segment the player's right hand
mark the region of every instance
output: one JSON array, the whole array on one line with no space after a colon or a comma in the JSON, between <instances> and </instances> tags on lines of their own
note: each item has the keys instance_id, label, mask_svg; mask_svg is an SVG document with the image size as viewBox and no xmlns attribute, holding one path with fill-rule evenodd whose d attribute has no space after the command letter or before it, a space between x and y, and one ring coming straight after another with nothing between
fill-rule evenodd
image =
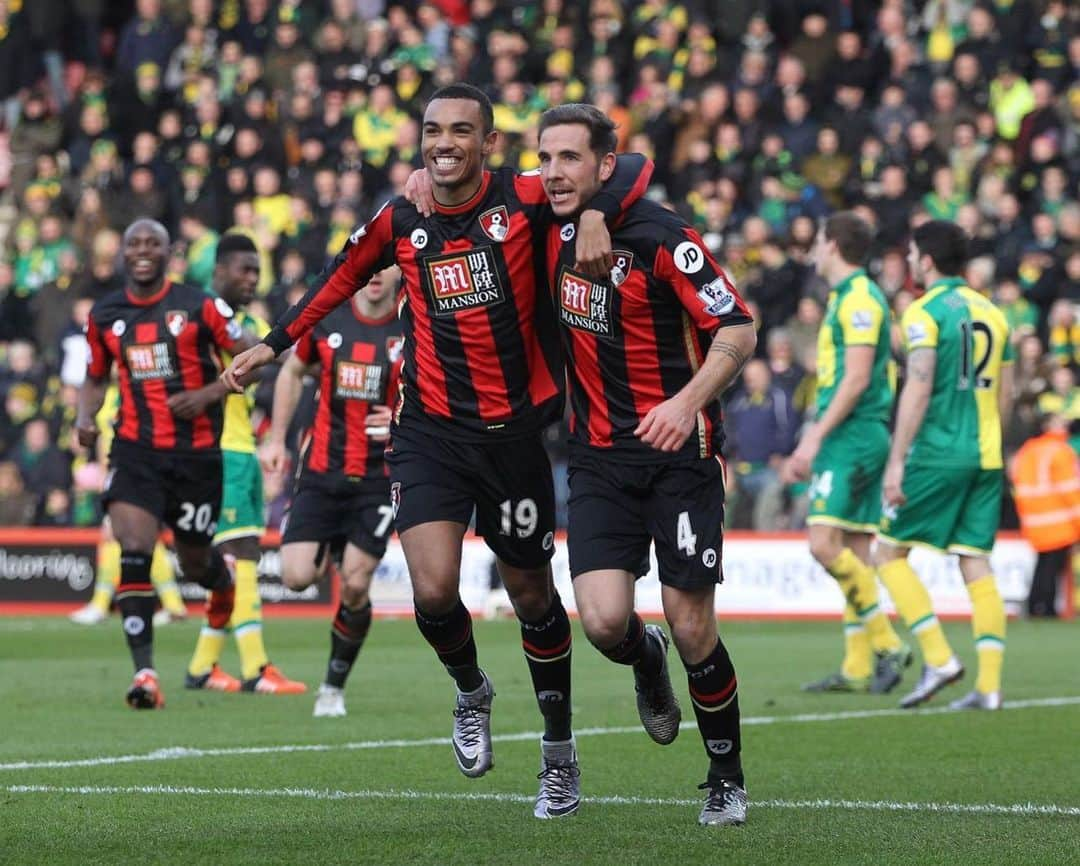
<instances>
[{"instance_id":1,"label":"player's right hand","mask_svg":"<svg viewBox=\"0 0 1080 866\"><path fill-rule=\"evenodd\" d=\"M253 347L235 356L229 366L222 374L221 379L230 390L236 393L243 393L249 377L257 370L274 360L275 356L274 351L264 343L259 343Z\"/></svg>"},{"instance_id":2,"label":"player's right hand","mask_svg":"<svg viewBox=\"0 0 1080 866\"><path fill-rule=\"evenodd\" d=\"M433 187L430 175L426 168L413 171L407 181L403 193L406 200L415 205L417 209L425 218L433 215L435 211L435 201L433 193Z\"/></svg>"},{"instance_id":3,"label":"player's right hand","mask_svg":"<svg viewBox=\"0 0 1080 866\"><path fill-rule=\"evenodd\" d=\"M276 475L284 472L286 468L288 457L284 443L269 439L258 451L258 458L263 471L271 475Z\"/></svg>"}]
</instances>

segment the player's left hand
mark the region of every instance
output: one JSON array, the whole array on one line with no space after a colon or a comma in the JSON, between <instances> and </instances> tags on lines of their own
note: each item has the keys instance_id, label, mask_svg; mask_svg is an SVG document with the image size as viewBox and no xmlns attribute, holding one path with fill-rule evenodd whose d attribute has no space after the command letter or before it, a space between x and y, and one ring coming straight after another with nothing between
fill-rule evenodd
<instances>
[{"instance_id":1,"label":"player's left hand","mask_svg":"<svg viewBox=\"0 0 1080 866\"><path fill-rule=\"evenodd\" d=\"M633 433L646 444L659 451L673 452L681 448L697 424L696 414L676 396L665 401L651 409Z\"/></svg>"},{"instance_id":2,"label":"player's left hand","mask_svg":"<svg viewBox=\"0 0 1080 866\"><path fill-rule=\"evenodd\" d=\"M202 388L175 393L168 398L167 404L171 412L177 417L184 420L190 420L204 413L211 401L207 397Z\"/></svg>"},{"instance_id":3,"label":"player's left hand","mask_svg":"<svg viewBox=\"0 0 1080 866\"><path fill-rule=\"evenodd\" d=\"M886 504L895 507L903 506L906 502L906 497L903 492L902 487L904 476L904 464L900 462L888 462L883 478L883 497Z\"/></svg>"},{"instance_id":4,"label":"player's left hand","mask_svg":"<svg viewBox=\"0 0 1080 866\"><path fill-rule=\"evenodd\" d=\"M585 210L579 219L575 252L576 259L575 270L585 275L598 280L609 280L614 261L612 254L611 238L602 212L594 210Z\"/></svg>"},{"instance_id":5,"label":"player's left hand","mask_svg":"<svg viewBox=\"0 0 1080 866\"><path fill-rule=\"evenodd\" d=\"M435 211L435 201L433 193L433 187L430 175L426 168L413 171L406 183L403 194L407 201L415 205L417 209L425 218L433 215Z\"/></svg>"}]
</instances>

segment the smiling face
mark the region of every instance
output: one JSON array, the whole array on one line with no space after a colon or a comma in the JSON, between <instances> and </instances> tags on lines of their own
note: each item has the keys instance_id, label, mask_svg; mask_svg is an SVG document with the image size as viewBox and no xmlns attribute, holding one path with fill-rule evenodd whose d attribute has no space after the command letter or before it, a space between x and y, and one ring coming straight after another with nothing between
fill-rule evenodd
<instances>
[{"instance_id":1,"label":"smiling face","mask_svg":"<svg viewBox=\"0 0 1080 866\"><path fill-rule=\"evenodd\" d=\"M164 274L165 265L169 250L169 240L167 232L160 224L150 220L138 220L124 234L123 253L127 274L139 293L150 294L159 287Z\"/></svg>"},{"instance_id":2,"label":"smiling face","mask_svg":"<svg viewBox=\"0 0 1080 866\"><path fill-rule=\"evenodd\" d=\"M598 190L614 169L615 154L608 153L600 157L590 148L590 128L581 123L568 123L548 127L541 135L539 145L540 172L544 188L555 214L561 218L576 215Z\"/></svg>"},{"instance_id":3,"label":"smiling face","mask_svg":"<svg viewBox=\"0 0 1080 866\"><path fill-rule=\"evenodd\" d=\"M481 105L472 99L435 99L428 105L423 122L421 148L425 166L430 173L437 200L444 204L457 204L471 196L480 183L485 159L495 147L497 132L486 130Z\"/></svg>"}]
</instances>

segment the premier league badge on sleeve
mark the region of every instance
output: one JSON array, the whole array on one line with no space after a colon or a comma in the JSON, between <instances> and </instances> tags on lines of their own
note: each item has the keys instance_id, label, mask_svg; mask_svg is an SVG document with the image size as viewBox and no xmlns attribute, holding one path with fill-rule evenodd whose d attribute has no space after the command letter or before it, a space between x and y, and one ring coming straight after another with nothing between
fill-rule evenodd
<instances>
[{"instance_id":1,"label":"premier league badge on sleeve","mask_svg":"<svg viewBox=\"0 0 1080 866\"><path fill-rule=\"evenodd\" d=\"M509 231L509 215L505 206L501 205L480 215L478 219L481 228L490 239L500 243L505 240Z\"/></svg>"}]
</instances>

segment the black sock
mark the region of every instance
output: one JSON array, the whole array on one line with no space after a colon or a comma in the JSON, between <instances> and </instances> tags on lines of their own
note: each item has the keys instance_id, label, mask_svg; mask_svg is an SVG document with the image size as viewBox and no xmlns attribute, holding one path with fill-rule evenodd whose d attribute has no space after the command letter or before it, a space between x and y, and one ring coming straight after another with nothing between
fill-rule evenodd
<instances>
[{"instance_id":1,"label":"black sock","mask_svg":"<svg viewBox=\"0 0 1080 866\"><path fill-rule=\"evenodd\" d=\"M708 781L714 784L726 779L743 787L744 782L741 761L740 714L735 670L724 644L718 637L716 647L702 662L693 665L684 663L688 678L689 692L706 752L710 760Z\"/></svg>"},{"instance_id":2,"label":"black sock","mask_svg":"<svg viewBox=\"0 0 1080 866\"><path fill-rule=\"evenodd\" d=\"M357 609L350 609L342 602L339 607L332 626L331 635L331 654L325 679L326 684L339 688L343 687L366 637L372 621L372 607L370 602Z\"/></svg>"},{"instance_id":3,"label":"black sock","mask_svg":"<svg viewBox=\"0 0 1080 866\"><path fill-rule=\"evenodd\" d=\"M609 659L619 664L633 665L637 671L649 676L654 676L660 672L663 657L661 648L646 634L644 622L636 612L632 612L629 618L627 632L623 639L614 647L600 651Z\"/></svg>"},{"instance_id":4,"label":"black sock","mask_svg":"<svg viewBox=\"0 0 1080 866\"><path fill-rule=\"evenodd\" d=\"M544 739L550 742L567 741L571 736L571 649L572 639L570 622L559 595L555 593L551 606L539 620L530 623L519 619L523 647L540 710L545 722Z\"/></svg>"},{"instance_id":5,"label":"black sock","mask_svg":"<svg viewBox=\"0 0 1080 866\"><path fill-rule=\"evenodd\" d=\"M418 608L414 608L416 622L421 633L432 647L456 683L459 690L465 692L475 691L484 683L477 661L477 650L473 635L471 617L459 597L455 606L443 616L426 615Z\"/></svg>"},{"instance_id":6,"label":"black sock","mask_svg":"<svg viewBox=\"0 0 1080 866\"><path fill-rule=\"evenodd\" d=\"M136 671L153 667L153 616L156 605L156 594L150 580L151 554L132 551L122 551L120 579L115 598L122 620L123 629Z\"/></svg>"}]
</instances>

